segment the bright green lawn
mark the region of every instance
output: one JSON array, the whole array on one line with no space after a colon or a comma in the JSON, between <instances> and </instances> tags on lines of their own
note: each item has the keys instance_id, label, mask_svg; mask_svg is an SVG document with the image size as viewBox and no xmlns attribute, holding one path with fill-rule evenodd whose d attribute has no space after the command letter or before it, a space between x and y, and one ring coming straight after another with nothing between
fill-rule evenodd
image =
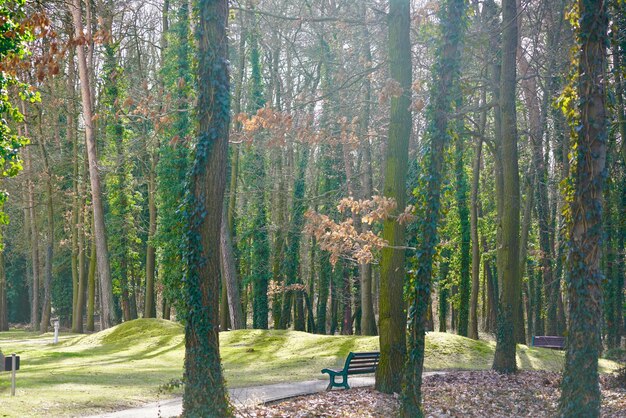
<instances>
[{"instance_id":1,"label":"bright green lawn","mask_svg":"<svg viewBox=\"0 0 626 418\"><path fill-rule=\"evenodd\" d=\"M0 348L6 355L15 352L21 355L22 369L18 373L18 389L15 398L9 397L9 373L0 373L0 416L67 416L86 415L130 407L172 395L168 393L159 395L159 386L181 377L184 352L183 328L178 324L162 320L136 320L90 336L62 335L59 345L51 345L52 335L13 331L0 333ZM322 368L341 364L350 351L378 350L378 337L323 336L291 331L242 330L221 333L221 351L226 378L230 387L238 387L288 381L308 380L325 377L319 373ZM485 369L490 367L495 346L494 342L476 341L446 333L428 333L425 365L428 370L455 369ZM523 345L518 347L518 364L525 368L560 370L563 362L562 353L544 349L529 348ZM601 368L606 371L615 369L617 364L601 359Z\"/></svg>"}]
</instances>

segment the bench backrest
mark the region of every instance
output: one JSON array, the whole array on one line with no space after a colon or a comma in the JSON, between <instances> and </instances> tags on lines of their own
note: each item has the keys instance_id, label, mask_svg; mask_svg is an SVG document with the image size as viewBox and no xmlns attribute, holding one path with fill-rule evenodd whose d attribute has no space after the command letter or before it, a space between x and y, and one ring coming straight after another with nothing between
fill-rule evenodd
<instances>
[{"instance_id":1,"label":"bench backrest","mask_svg":"<svg viewBox=\"0 0 626 418\"><path fill-rule=\"evenodd\" d=\"M562 348L566 347L565 346L565 338L561 336L533 336L532 345L536 347Z\"/></svg>"},{"instance_id":2,"label":"bench backrest","mask_svg":"<svg viewBox=\"0 0 626 418\"><path fill-rule=\"evenodd\" d=\"M375 372L379 361L380 356L380 352L350 352L347 358L345 363L344 370L349 374L353 374L370 373Z\"/></svg>"}]
</instances>

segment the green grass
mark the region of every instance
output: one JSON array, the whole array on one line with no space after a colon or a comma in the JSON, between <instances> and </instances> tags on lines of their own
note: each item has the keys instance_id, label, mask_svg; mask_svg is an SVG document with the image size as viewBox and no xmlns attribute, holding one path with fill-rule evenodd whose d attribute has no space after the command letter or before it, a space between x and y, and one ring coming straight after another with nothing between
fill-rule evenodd
<instances>
[{"instance_id":1,"label":"green grass","mask_svg":"<svg viewBox=\"0 0 626 418\"><path fill-rule=\"evenodd\" d=\"M15 398L9 397L9 373L0 373L0 417L53 416L67 416L86 415L131 407L173 395L169 393L159 395L159 387L181 377L184 353L183 328L178 324L161 320L136 320L99 333L85 336L62 334L60 344L52 345L52 333L42 335L21 331L0 332L0 349L6 354L14 352L22 356L22 369L18 373L18 389ZM349 351L378 350L378 337L324 336L291 331L242 330L222 333L220 337L222 359L228 386L235 387L322 378L321 368L342 364ZM487 341L476 341L450 334L440 333L428 333L425 366L427 370L458 369L485 369L491 366L495 343ZM561 370L563 362L563 353L555 351L522 346L518 346L518 363L522 368ZM606 360L601 360L600 367L605 371L615 370L617 364Z\"/></svg>"}]
</instances>

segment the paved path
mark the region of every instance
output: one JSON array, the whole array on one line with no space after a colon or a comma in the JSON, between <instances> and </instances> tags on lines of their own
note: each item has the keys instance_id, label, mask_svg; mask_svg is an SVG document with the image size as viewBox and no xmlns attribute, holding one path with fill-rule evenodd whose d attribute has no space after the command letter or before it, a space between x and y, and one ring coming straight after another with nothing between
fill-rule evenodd
<instances>
[{"instance_id":1,"label":"paved path","mask_svg":"<svg viewBox=\"0 0 626 418\"><path fill-rule=\"evenodd\" d=\"M264 403L292 397L316 393L324 391L328 384L328 379L299 382L283 383L269 385L229 389L231 401L237 406ZM179 416L182 412L182 397L158 402L131 409L89 417L94 418L162 418ZM352 388L373 386L375 381L374 376L351 376L348 380ZM424 372L424 376L446 373L444 372Z\"/></svg>"},{"instance_id":2,"label":"paved path","mask_svg":"<svg viewBox=\"0 0 626 418\"><path fill-rule=\"evenodd\" d=\"M292 397L325 391L329 379L325 380L315 380L300 382L281 383L269 385L229 389L230 397L231 401L237 406L263 403ZM179 416L182 412L182 398L176 398L155 403L148 404L140 407L91 417L89 418L150 418ZM364 376L354 377L349 378L350 387L365 387L374 385L374 376Z\"/></svg>"}]
</instances>

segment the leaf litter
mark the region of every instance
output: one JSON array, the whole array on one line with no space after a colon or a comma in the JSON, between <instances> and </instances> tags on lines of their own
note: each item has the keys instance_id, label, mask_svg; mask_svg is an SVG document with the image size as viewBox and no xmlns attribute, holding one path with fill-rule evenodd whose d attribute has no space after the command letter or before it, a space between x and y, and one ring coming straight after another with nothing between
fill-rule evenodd
<instances>
[{"instance_id":1,"label":"leaf litter","mask_svg":"<svg viewBox=\"0 0 626 418\"><path fill-rule=\"evenodd\" d=\"M556 416L559 402L561 378L559 373L544 371L524 371L511 375L502 375L492 371L463 371L428 376L424 378L422 390L426 417L438 418L495 417L501 418L526 417L538 418ZM311 417L343 417L386 418L398 416L399 406L399 396L380 393L371 388L358 388L360 389L339 390L298 397L276 403L240 408L235 412L238 418L279 417L306 418ZM611 418L626 418L626 389L617 387L615 378L604 374L601 378L602 396L602 417Z\"/></svg>"}]
</instances>

